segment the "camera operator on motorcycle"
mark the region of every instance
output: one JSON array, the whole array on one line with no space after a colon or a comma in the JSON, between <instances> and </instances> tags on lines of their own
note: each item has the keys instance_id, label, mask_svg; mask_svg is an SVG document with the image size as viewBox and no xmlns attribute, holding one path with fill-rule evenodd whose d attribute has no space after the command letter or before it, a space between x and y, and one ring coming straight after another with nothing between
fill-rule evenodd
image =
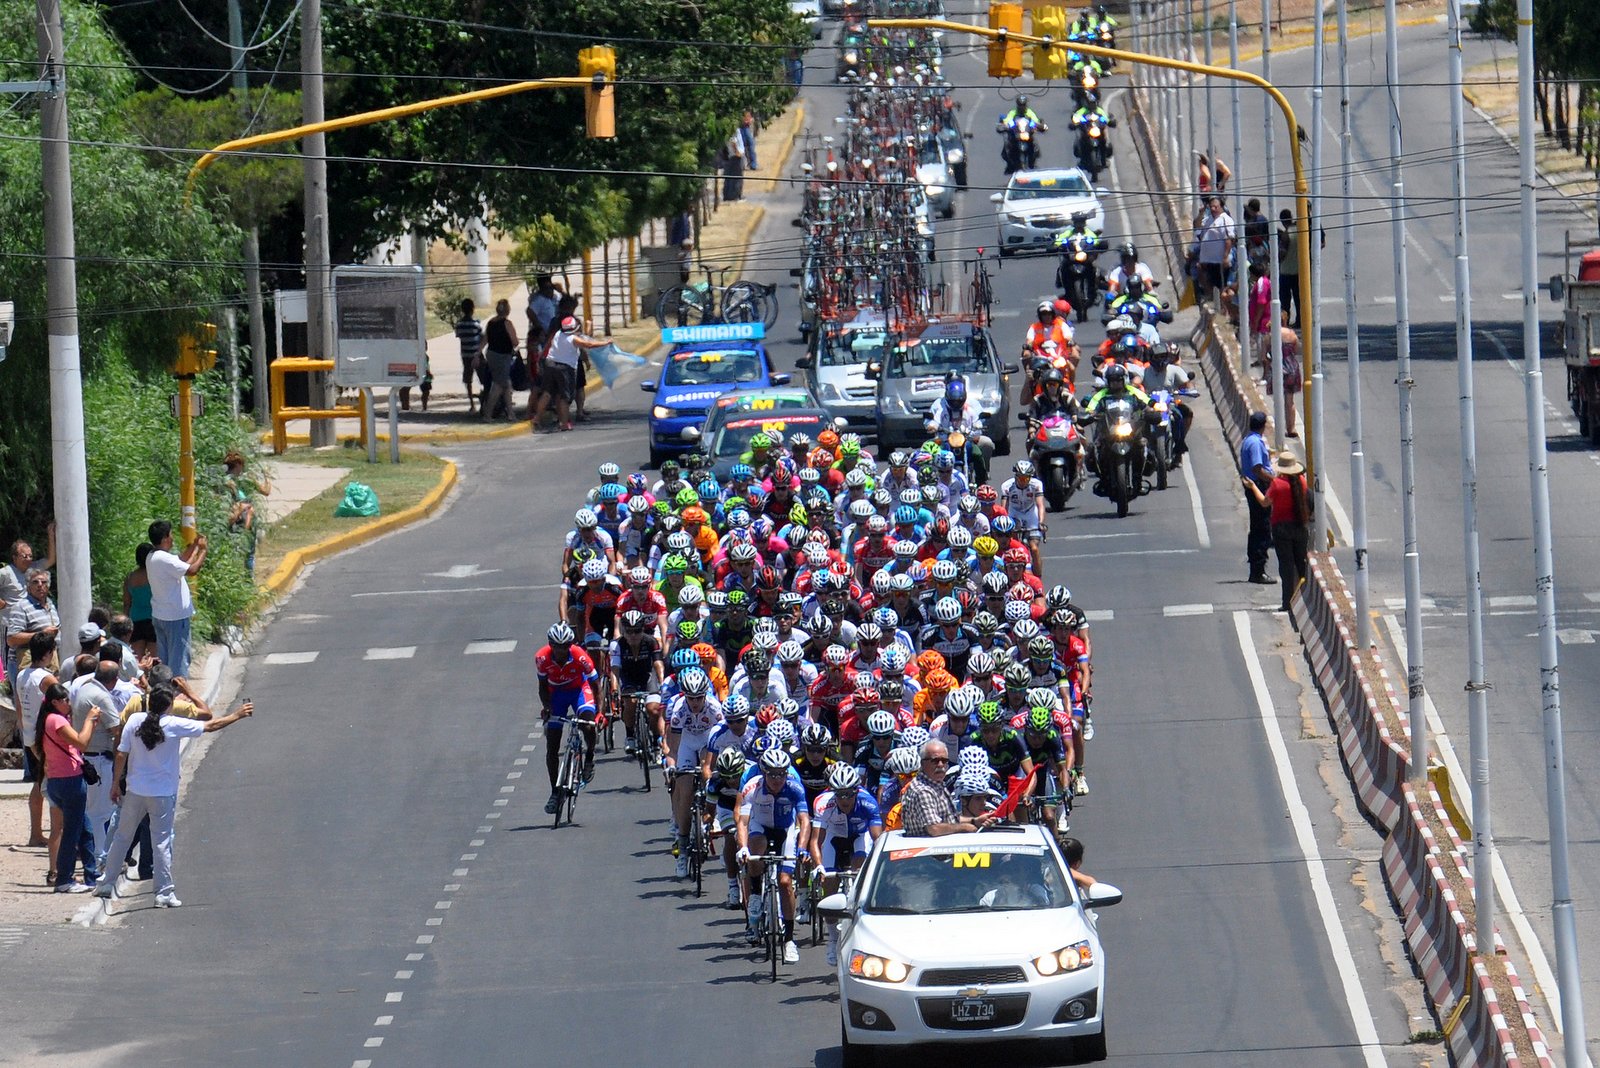
<instances>
[{"instance_id":1,"label":"camera operator on motorcycle","mask_svg":"<svg viewBox=\"0 0 1600 1068\"><path fill-rule=\"evenodd\" d=\"M1114 359L1104 366L1104 384L1084 404L1078 418L1080 423L1091 421L1107 398L1126 398L1130 400L1135 414L1143 410L1149 403L1149 397L1144 391L1130 383L1130 370Z\"/></svg>"},{"instance_id":2,"label":"camera operator on motorcycle","mask_svg":"<svg viewBox=\"0 0 1600 1068\"><path fill-rule=\"evenodd\" d=\"M1034 134L1047 132L1048 127L1031 107L1027 95L1019 95L1015 100L1014 106L1003 116L997 125L996 131L1005 135L1006 139L1002 149L1002 158L1005 165L1005 174L1009 175L1017 170L1034 169L1037 164L1037 144Z\"/></svg>"},{"instance_id":3,"label":"camera operator on motorcycle","mask_svg":"<svg viewBox=\"0 0 1600 1068\"><path fill-rule=\"evenodd\" d=\"M1029 326L1020 355L1023 373L1020 395L1021 404L1027 405L1038 390L1033 364L1038 360L1051 360L1052 354L1046 348L1046 344L1055 346L1055 354L1065 358L1075 370L1077 360L1077 350L1074 339L1074 328L1068 316L1058 308L1058 302L1042 299L1036 307L1037 321Z\"/></svg>"},{"instance_id":4,"label":"camera operator on motorcycle","mask_svg":"<svg viewBox=\"0 0 1600 1068\"><path fill-rule=\"evenodd\" d=\"M1190 408L1179 398L1180 392L1189 388L1193 378L1188 371L1173 361L1170 345L1163 343L1152 346L1148 353L1148 362L1141 375L1141 389L1148 396L1164 390L1173 395L1173 456L1175 463L1186 453L1186 433L1194 418Z\"/></svg>"},{"instance_id":5,"label":"camera operator on motorcycle","mask_svg":"<svg viewBox=\"0 0 1600 1068\"><path fill-rule=\"evenodd\" d=\"M1042 376L1040 391L1030 404L1027 413L1027 421L1030 438L1044 420L1054 415L1060 415L1071 420L1075 415L1079 406L1076 397L1064 387L1065 379L1061 370L1052 368Z\"/></svg>"},{"instance_id":6,"label":"camera operator on motorcycle","mask_svg":"<svg viewBox=\"0 0 1600 1068\"><path fill-rule=\"evenodd\" d=\"M925 429L930 436L953 451L959 451L949 444L950 434L958 433L965 436L971 480L976 484L988 482L989 458L994 447L992 440L984 436L984 427L981 414L975 407L967 403L967 384L964 378L952 374L946 381L944 395L934 402L925 422Z\"/></svg>"}]
</instances>

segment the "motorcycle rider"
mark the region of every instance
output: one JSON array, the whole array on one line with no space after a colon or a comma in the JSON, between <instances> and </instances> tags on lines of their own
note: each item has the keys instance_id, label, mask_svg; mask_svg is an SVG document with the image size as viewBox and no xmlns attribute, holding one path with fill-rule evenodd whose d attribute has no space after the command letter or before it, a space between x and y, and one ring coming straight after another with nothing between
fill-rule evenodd
<instances>
[{"instance_id":1,"label":"motorcycle rider","mask_svg":"<svg viewBox=\"0 0 1600 1068\"><path fill-rule=\"evenodd\" d=\"M1097 378L1101 377L1104 364L1111 358L1116 345L1121 338L1129 334L1137 334L1139 329L1130 316L1123 315L1110 318L1106 323L1106 336L1095 352L1092 361L1092 370Z\"/></svg>"},{"instance_id":2,"label":"motorcycle rider","mask_svg":"<svg viewBox=\"0 0 1600 1068\"><path fill-rule=\"evenodd\" d=\"M1096 122L1105 130L1115 126L1115 121L1097 100L1092 106L1080 106L1073 114L1070 125L1073 130L1081 132L1092 122ZM1104 148L1105 154L1108 159L1113 155L1113 148L1108 138L1103 138L1105 142Z\"/></svg>"},{"instance_id":3,"label":"motorcycle rider","mask_svg":"<svg viewBox=\"0 0 1600 1068\"><path fill-rule=\"evenodd\" d=\"M1037 163L1037 141L1030 141L1032 158L1025 159L1020 135L1023 129L1030 129L1037 133L1047 132L1048 127L1031 107L1027 95L1019 95L1015 100L1013 107L1002 117L996 131L1007 135L1002 151L1005 173L1009 175L1017 170L1031 168Z\"/></svg>"},{"instance_id":4,"label":"motorcycle rider","mask_svg":"<svg viewBox=\"0 0 1600 1068\"><path fill-rule=\"evenodd\" d=\"M1077 413L1077 401L1075 396L1064 387L1064 374L1058 369L1053 368L1044 374L1040 391L1030 405L1026 416L1030 437L1045 419L1053 415L1060 415L1070 419Z\"/></svg>"},{"instance_id":5,"label":"motorcycle rider","mask_svg":"<svg viewBox=\"0 0 1600 1068\"><path fill-rule=\"evenodd\" d=\"M981 484L988 481L989 451L993 449L993 442L983 435L984 428L981 415L974 406L967 403L967 383L963 377L953 374L947 379L944 393L933 405L925 422L925 431L940 442L946 441L951 433L960 431L968 440L970 467L976 483Z\"/></svg>"},{"instance_id":6,"label":"motorcycle rider","mask_svg":"<svg viewBox=\"0 0 1600 1068\"><path fill-rule=\"evenodd\" d=\"M1143 391L1129 384L1129 371L1121 364L1113 361L1106 364L1104 368L1105 384L1092 395L1084 405L1078 418L1080 425L1094 422L1100 408L1107 399L1127 399L1132 407L1132 414L1136 418L1148 404L1149 398ZM1089 464L1097 476L1100 472L1100 451L1108 445L1103 435L1097 432L1094 447L1088 451ZM1136 433L1133 437L1133 446L1137 453L1135 457L1134 472L1143 470L1143 435Z\"/></svg>"},{"instance_id":7,"label":"motorcycle rider","mask_svg":"<svg viewBox=\"0 0 1600 1068\"><path fill-rule=\"evenodd\" d=\"M1165 389L1173 394L1173 457L1175 464L1186 453L1186 433L1194 417L1189 407L1178 398L1178 391L1189 388L1192 378L1191 374L1172 360L1172 353L1169 345L1163 343L1151 347L1148 354L1148 363L1142 374L1142 389L1146 396Z\"/></svg>"},{"instance_id":8,"label":"motorcycle rider","mask_svg":"<svg viewBox=\"0 0 1600 1068\"><path fill-rule=\"evenodd\" d=\"M1107 307L1111 305L1114 299L1124 294L1129 279L1136 277L1140 279L1144 293L1149 293L1157 283L1149 266L1139 259L1137 247L1131 242L1126 242L1118 248L1119 265L1108 274L1106 280L1107 291L1106 296Z\"/></svg>"},{"instance_id":9,"label":"motorcycle rider","mask_svg":"<svg viewBox=\"0 0 1600 1068\"><path fill-rule=\"evenodd\" d=\"M1074 341L1074 328L1069 318L1058 309L1055 302L1042 299L1036 307L1037 321L1029 326L1021 353L1022 368L1023 372L1020 399L1023 404L1027 404L1037 390L1032 367L1035 360L1048 357L1045 346L1053 343L1059 353L1076 366L1076 347Z\"/></svg>"}]
</instances>

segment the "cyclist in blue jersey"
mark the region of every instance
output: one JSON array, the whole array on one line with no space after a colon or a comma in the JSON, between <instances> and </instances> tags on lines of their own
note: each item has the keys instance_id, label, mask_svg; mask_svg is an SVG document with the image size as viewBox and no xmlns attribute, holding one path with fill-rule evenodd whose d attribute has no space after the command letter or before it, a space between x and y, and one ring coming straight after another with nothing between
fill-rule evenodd
<instances>
[{"instance_id":1,"label":"cyclist in blue jersey","mask_svg":"<svg viewBox=\"0 0 1600 1068\"><path fill-rule=\"evenodd\" d=\"M811 828L803 787L791 774L792 759L786 751L772 747L760 757L761 776L750 780L742 789L737 816L738 859L745 864L748 883L752 889L748 917L748 934L753 945L758 940L763 900L756 890L764 871L764 862L757 858L766 853L770 844L781 854L780 877L783 917L784 963L799 963L798 949L793 939L793 921L796 903L793 876L798 843L810 841Z\"/></svg>"}]
</instances>

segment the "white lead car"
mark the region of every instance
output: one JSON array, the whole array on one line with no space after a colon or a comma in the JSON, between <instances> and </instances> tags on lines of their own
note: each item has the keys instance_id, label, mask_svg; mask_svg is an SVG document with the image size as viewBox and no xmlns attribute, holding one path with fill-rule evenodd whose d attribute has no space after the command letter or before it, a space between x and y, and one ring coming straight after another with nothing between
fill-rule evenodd
<instances>
[{"instance_id":1,"label":"white lead car","mask_svg":"<svg viewBox=\"0 0 1600 1068\"><path fill-rule=\"evenodd\" d=\"M851 894L834 894L819 903L824 914L840 920L838 973L844 1058L847 1068L874 1063L879 1048L1026 1039L1058 1043L1080 1061L1106 1057L1104 1010L1105 963L1092 909L1119 903L1122 891L1103 883L1079 892L1054 837L1040 826L1006 826L981 832L937 837L909 837L896 830L880 837Z\"/></svg>"}]
</instances>

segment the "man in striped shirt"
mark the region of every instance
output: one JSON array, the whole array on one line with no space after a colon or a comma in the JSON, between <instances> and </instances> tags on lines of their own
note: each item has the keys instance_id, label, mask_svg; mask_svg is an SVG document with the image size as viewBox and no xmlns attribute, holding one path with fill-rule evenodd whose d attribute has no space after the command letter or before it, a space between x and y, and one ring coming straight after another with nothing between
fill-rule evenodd
<instances>
[{"instance_id":1,"label":"man in striped shirt","mask_svg":"<svg viewBox=\"0 0 1600 1068\"><path fill-rule=\"evenodd\" d=\"M474 410L474 388L475 372L485 344L485 339L482 323L474 317L475 305L471 299L462 299L460 307L461 316L454 326L454 332L460 343L463 380L469 402L469 414Z\"/></svg>"}]
</instances>

